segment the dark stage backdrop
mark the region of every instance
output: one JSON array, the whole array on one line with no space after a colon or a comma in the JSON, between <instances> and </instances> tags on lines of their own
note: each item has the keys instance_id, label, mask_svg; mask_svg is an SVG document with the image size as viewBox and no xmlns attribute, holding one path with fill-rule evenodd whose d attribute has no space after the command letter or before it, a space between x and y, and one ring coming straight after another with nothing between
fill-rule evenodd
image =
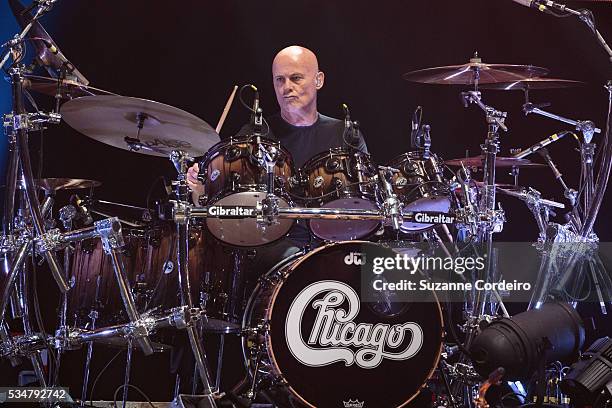
<instances>
[{"instance_id":1,"label":"dark stage backdrop","mask_svg":"<svg viewBox=\"0 0 612 408\"><path fill-rule=\"evenodd\" d=\"M446 159L477 154L486 134L484 115L475 105L464 109L459 97L461 87L417 85L403 81L400 74L416 69L466 63L476 50L487 63L528 64L550 68L550 76L585 81L587 85L579 89L532 92L532 102L552 102L549 110L571 118L593 120L599 128L604 128L608 97L602 85L612 76L612 66L586 26L573 18L558 19L521 6L509 0L380 1L330 0L257 1L235 0L170 2L164 1L95 1L61 0L42 23L54 23L50 34L68 57L94 86L124 95L150 99L178 107L201 117L214 127L234 84L254 83L260 90L264 112L270 114L278 110L271 81L271 61L278 49L297 43L316 52L327 80L319 95L320 112L341 118L343 101L350 106L352 117L359 120L374 161L383 164L409 149L410 119L417 104L424 106L424 120L432 126L433 150ZM171 180L175 171L168 160L126 152L89 139L63 123L45 132L43 176L89 178L104 183L95 193L98 198L144 206L147 192L161 175ZM485 102L508 113L509 132L501 135L502 154L507 155L510 148L526 147L568 126L552 120L522 113L523 95L519 92L483 91ZM496 240L533 241L537 236L537 227L525 205L511 198L499 196L509 220ZM141 369L133 371L138 384L148 384L152 398L163 399L172 390L172 378L166 374L167 365L137 357ZM572 186L577 186L579 171L577 145L569 136L549 147L552 156ZM522 171L519 183L539 189L545 197L563 202L562 191L548 168ZM612 42L612 2L567 2L571 6L592 8L602 34ZM595 228L602 241L612 240L612 201L608 192ZM248 120L248 112L235 101L221 136L230 137ZM106 398L112 397L112 391L121 381L121 362L117 362L111 383L98 386ZM81 362L66 363L75 387L80 387ZM115 353L103 349L99 354L108 359ZM38 136L31 138L34 151L39 149ZM104 365L105 360L94 363L94 374ZM500 171L500 181L510 182L510 177ZM163 190L155 187L153 195L163 195ZM49 292L55 292L54 283L48 281ZM151 389L156 380L165 385ZM596 136L594 142L599 144L602 136Z\"/></svg>"},{"instance_id":2,"label":"dark stage backdrop","mask_svg":"<svg viewBox=\"0 0 612 408\"><path fill-rule=\"evenodd\" d=\"M508 0L432 1L220 1L216 2L108 1L85 2L62 0L52 12L54 40L94 86L125 95L155 100L187 110L215 126L233 85L255 83L261 91L263 109L268 115L278 110L271 82L271 61L278 50L293 43L309 47L319 55L320 68L326 73L325 85L319 96L320 112L341 118L341 102L349 104L353 118L360 120L367 143L375 161L383 164L409 148L410 117L416 105L424 106L424 120L432 126L433 150L445 158L477 154L487 131L483 113L474 105L464 109L458 97L462 87L419 85L402 81L401 74L415 69L464 63L477 51L485 63L530 64L550 68L550 76L585 81L587 85L580 89L531 92L533 102L551 102L550 111L572 118L593 120L600 128L604 128L607 96L602 85L612 74L612 66L586 26L573 18L560 19L528 9ZM148 189L159 175L173 177L173 168L167 160L127 152L92 141L63 124L46 132L43 176L92 178L103 182L97 196L142 206ZM484 91L485 102L507 112L510 131L501 135L502 154L508 154L510 148L526 147L567 126L550 119L522 114L522 92ZM497 240L534 240L538 229L525 206L514 199L501 197L509 221ZM550 146L551 155L574 187L580 170L576 143L568 137ZM545 197L563 201L562 191L547 168L523 171L519 182L542 191ZM573 7L589 6L595 13L602 34L612 41L612 2L570 2ZM235 101L221 136L232 136L248 118L248 112ZM608 195L595 229L603 241L612 239L608 214L612 209ZM511 180L500 171L500 180Z\"/></svg>"}]
</instances>

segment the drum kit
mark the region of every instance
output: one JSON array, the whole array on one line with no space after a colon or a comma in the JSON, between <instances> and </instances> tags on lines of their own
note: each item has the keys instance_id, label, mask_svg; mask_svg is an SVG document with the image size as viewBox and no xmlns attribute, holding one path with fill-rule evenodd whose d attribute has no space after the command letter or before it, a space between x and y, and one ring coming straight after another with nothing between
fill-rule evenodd
<instances>
[{"instance_id":1,"label":"drum kit","mask_svg":"<svg viewBox=\"0 0 612 408\"><path fill-rule=\"evenodd\" d=\"M477 376L466 358L451 366L441 305L433 291L428 302L374 303L360 302L361 264L345 261L365 247L394 253L397 242L423 241L452 250L462 243L477 243L491 256L493 235L501 231L507 218L495 199L498 192L526 202L541 230L537 241L596 242L591 210L607 186L594 183L594 133L602 133L592 122L568 119L529 104L528 91L581 86L582 82L545 78L549 71L542 67L483 63L477 55L465 64L424 69L403 74L404 80L427 84L462 85L470 89L461 93L464 106L476 105L483 111L488 128L480 156L446 160L432 151L429 125L413 125L413 150L404 152L384 165L376 165L370 155L346 146L320 152L296 170L290 152L275 140L267 139L256 125L252 134L220 140L219 131L195 115L162 103L115 94L89 86L80 73L62 61L63 75L53 78L30 75L17 59L25 33L9 43L15 63L9 69L15 109L3 119L11 147L6 183L1 252L3 256L0 308L0 357L29 359L42 386L55 385L45 374L40 354L47 347L62 353L88 346L81 400L86 400L93 343L120 345L128 349L125 383L129 384L132 347L136 346L148 355L168 347L156 341L156 333L165 329L186 330L204 395L220 395L219 379L211 380L202 333L235 334L243 337L243 356L248 375L246 396L252 400L263 391L280 406L403 406L416 397L435 371L444 379L449 406L473 405L469 391L462 402L456 397L458 384L473 384ZM98 181L66 178L34 179L28 149L28 133L62 121L89 138L130 152L169 158L177 169L174 198L160 207L156 219L134 223L112 216L93 221L100 200L78 199L53 212L57 190L96 189ZM484 103L481 90L522 90L526 97L524 110L571 124L575 129L548 138L510 156L498 157L507 114ZM58 326L53 334L35 333L30 322L27 256L44 257L62 294ZM282 241L298 220L304 220L320 246L283 259L265 274L249 281L245 253ZM543 165L524 158L569 133L580 140L584 186L577 190L567 187L548 155ZM537 190L518 186L520 168L539 168L552 167L571 205L570 222L563 226L549 221L550 210L566 208L564 203L543 199ZM464 348L476 337L481 322L505 309L500 295L465 294ZM50 113L26 113L23 98L29 91L56 98L58 109ZM198 162L206 194L198 203L190 204L186 173L193 162ZM507 185L496 182L496 169L511 168L516 184ZM8 310L23 322L23 335L10 335ZM53 41L36 22L32 27L42 45ZM493 256L487 257L486 280L494 276ZM529 307L542 303L549 293L543 288ZM58 58L58 54L41 53L39 59ZM392 371L410 373L407 377L384 374ZM323 394L318 387L322 383L330 386ZM481 169L482 181L472 178ZM45 192L40 204L38 191Z\"/></svg>"}]
</instances>

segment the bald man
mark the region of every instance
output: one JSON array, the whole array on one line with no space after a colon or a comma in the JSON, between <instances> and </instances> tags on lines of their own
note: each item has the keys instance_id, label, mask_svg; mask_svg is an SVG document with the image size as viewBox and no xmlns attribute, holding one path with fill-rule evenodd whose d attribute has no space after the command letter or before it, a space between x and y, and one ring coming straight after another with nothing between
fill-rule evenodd
<instances>
[{"instance_id":1,"label":"bald man","mask_svg":"<svg viewBox=\"0 0 612 408\"><path fill-rule=\"evenodd\" d=\"M286 148L292 155L296 167L302 167L307 160L319 153L337 147L346 147L344 122L321 114L317 111L317 93L323 87L325 80L325 75L319 68L316 55L308 49L300 46L290 46L281 50L275 57L272 64L273 84L280 112L267 118L271 130L266 136L280 141L282 146ZM197 198L204 193L203 187L197 178L199 169L196 163L188 172L188 182L193 192L194 201L197 205ZM367 153L367 149L363 136L359 134L358 142L353 147ZM252 124L246 124L239 132L237 136L247 135L253 132Z\"/></svg>"}]
</instances>

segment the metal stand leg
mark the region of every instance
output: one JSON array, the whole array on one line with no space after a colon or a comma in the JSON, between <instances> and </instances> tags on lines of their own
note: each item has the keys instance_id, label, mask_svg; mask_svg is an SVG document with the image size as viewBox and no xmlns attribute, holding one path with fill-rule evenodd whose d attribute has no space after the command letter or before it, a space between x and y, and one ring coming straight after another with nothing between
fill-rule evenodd
<instances>
[{"instance_id":1,"label":"metal stand leg","mask_svg":"<svg viewBox=\"0 0 612 408\"><path fill-rule=\"evenodd\" d=\"M179 280L182 305L193 309L193 302L191 294L191 289L188 266L189 219L185 219L181 222L177 222L177 235L178 239L177 248L177 259ZM195 360L199 375L203 385L203 391L205 395L211 395L212 391L205 352L203 348L201 336L199 331L193 323L186 328L192 350ZM178 181L176 185L177 197L180 203L186 202L188 197L188 188L186 180L187 162L187 157L183 152L177 151L173 151L170 157L178 172Z\"/></svg>"},{"instance_id":2,"label":"metal stand leg","mask_svg":"<svg viewBox=\"0 0 612 408\"><path fill-rule=\"evenodd\" d=\"M125 408L126 406L128 396L129 386L128 388L130 378L131 364L133 349L132 341L131 337L128 337L128 344L126 366L124 381L123 388L122 407Z\"/></svg>"},{"instance_id":3,"label":"metal stand leg","mask_svg":"<svg viewBox=\"0 0 612 408\"><path fill-rule=\"evenodd\" d=\"M219 349L218 353L217 366L216 377L215 381L214 392L217 393L220 391L220 386L222 371L223 363L223 359L225 339L225 334L221 334L220 337Z\"/></svg>"}]
</instances>

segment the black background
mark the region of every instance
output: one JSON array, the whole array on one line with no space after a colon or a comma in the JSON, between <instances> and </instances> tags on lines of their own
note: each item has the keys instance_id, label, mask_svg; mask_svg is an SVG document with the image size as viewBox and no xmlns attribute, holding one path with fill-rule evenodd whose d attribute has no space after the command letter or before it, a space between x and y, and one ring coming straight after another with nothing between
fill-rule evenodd
<instances>
[{"instance_id":1,"label":"black background","mask_svg":"<svg viewBox=\"0 0 612 408\"><path fill-rule=\"evenodd\" d=\"M319 95L319 112L340 118L342 101L350 105L352 117L359 120L374 161L383 164L409 149L410 116L417 105L424 106L424 120L432 126L433 150L446 159L477 154L487 131L483 114L475 105L465 109L458 98L461 87L421 85L401 81L401 74L415 69L466 63L476 50L485 63L530 64L549 68L553 77L585 81L588 85L578 89L532 92L532 102L552 102L551 111L571 118L592 120L603 130L608 98L602 86L612 75L612 65L586 26L574 18L558 19L521 6L509 0L421 1L247 1L241 0L170 2L137 0L123 1L95 1L61 0L44 20L53 20L53 28L48 30L64 53L96 87L124 95L150 99L178 107L201 117L214 127L234 84L254 83L260 90L264 112L270 114L278 110L271 81L271 60L281 48L294 44L304 45L318 54L320 69L326 73L325 85ZM168 160L123 151L89 139L63 123L45 132L43 176L90 178L104 183L96 192L96 197L136 205L144 205L147 192L159 176L174 177L174 169ZM508 113L509 132L501 135L502 154L507 155L510 148L526 147L568 126L549 119L521 113L522 93L484 91L484 102ZM537 237L536 225L525 205L511 198L500 197L508 218L504 231L496 236L497 240L532 241ZM148 386L153 399L167 399L173 385L160 356L147 360L137 357L138 368L133 374L136 384ZM579 174L579 156L576 143L567 137L548 148L570 185L576 187ZM539 189L545 197L563 201L561 189L547 168L523 171L519 183ZM568 5L593 9L602 35L612 43L612 3L569 1ZM602 241L612 240L610 213L612 206L609 192L605 198L595 229ZM248 113L235 101L221 135L229 138L248 120ZM117 360L115 370L100 388L109 399L115 387L121 383L121 363ZM81 362L67 363L68 376L78 385L81 377ZM103 360L93 364L94 375L115 352L100 350ZM38 137L33 137L33 148L38 151ZM511 179L500 170L500 181ZM51 101L38 97L41 107ZM601 328L610 326L609 319L603 320ZM596 134L594 142L600 144L601 136ZM56 291L51 281L47 291Z\"/></svg>"}]
</instances>

